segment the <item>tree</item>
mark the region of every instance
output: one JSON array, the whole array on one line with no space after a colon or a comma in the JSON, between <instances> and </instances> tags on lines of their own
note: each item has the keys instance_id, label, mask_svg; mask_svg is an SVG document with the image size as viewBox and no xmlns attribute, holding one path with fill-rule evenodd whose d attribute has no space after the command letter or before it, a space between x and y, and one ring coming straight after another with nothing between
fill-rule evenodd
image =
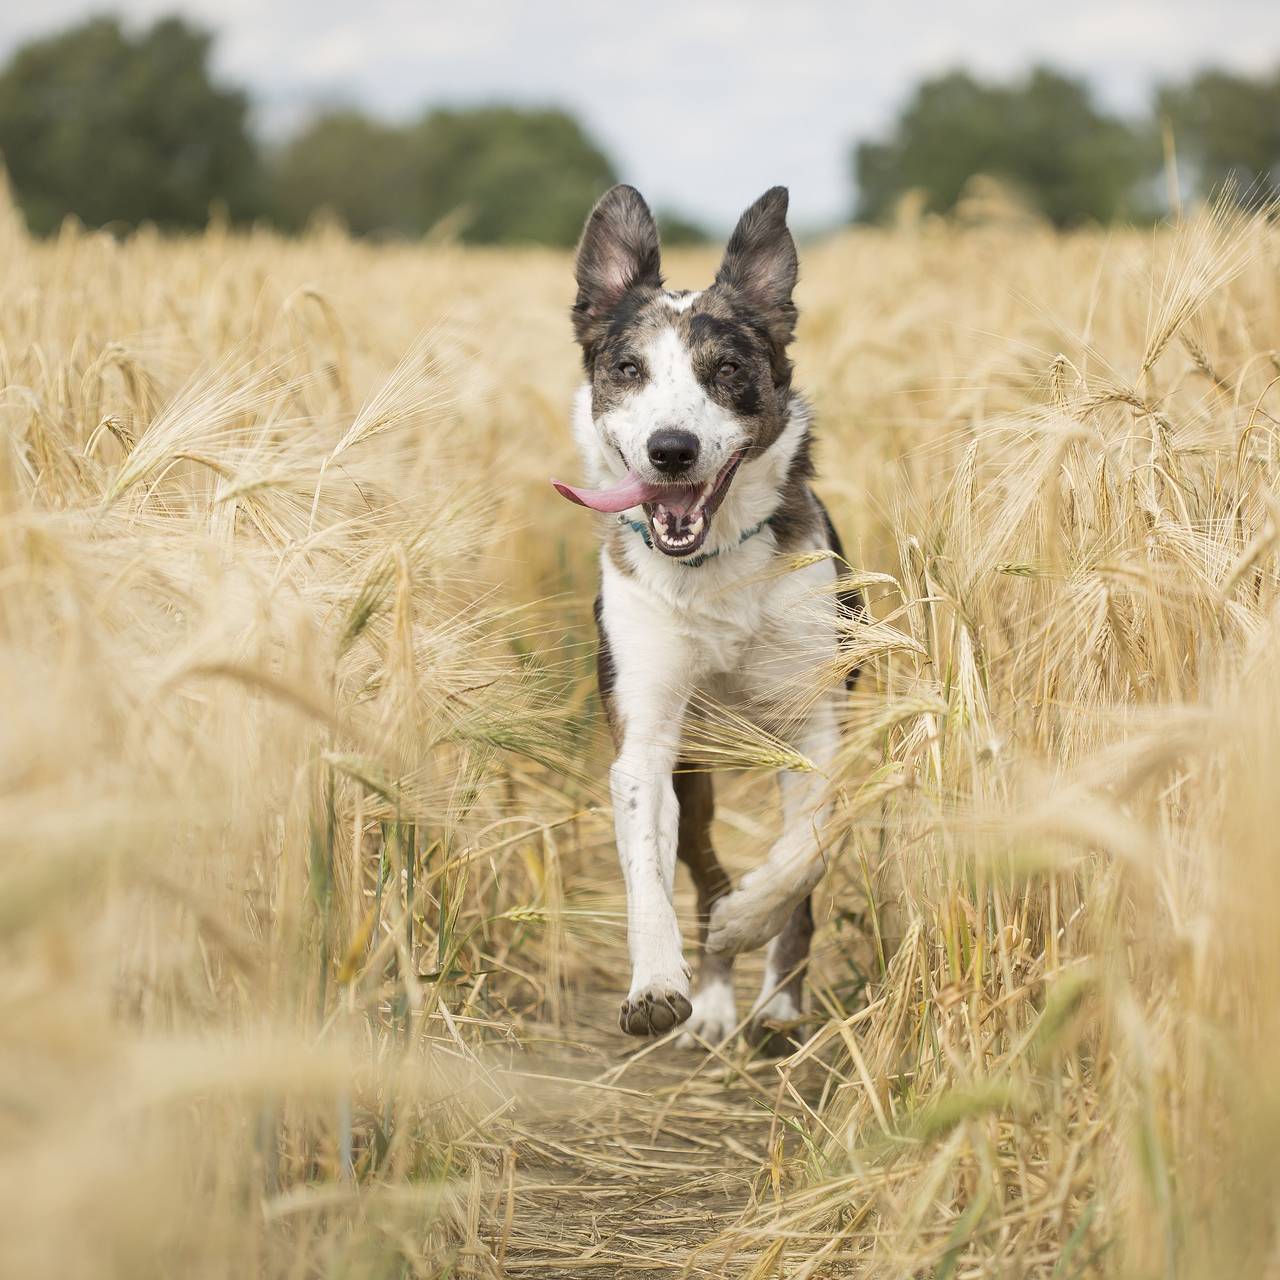
<instances>
[{"instance_id":1,"label":"tree","mask_svg":"<svg viewBox=\"0 0 1280 1280\"><path fill-rule=\"evenodd\" d=\"M711 243L712 237L704 226L680 213L671 210L659 209L654 213L663 247L671 247L703 245Z\"/></svg>"},{"instance_id":2,"label":"tree","mask_svg":"<svg viewBox=\"0 0 1280 1280\"><path fill-rule=\"evenodd\" d=\"M1264 200L1280 183L1280 68L1269 77L1251 79L1215 69L1202 72L1183 85L1162 87L1157 97L1157 111L1172 127L1178 152L1189 160L1201 193L1207 196L1227 182L1233 183L1238 198L1249 203Z\"/></svg>"},{"instance_id":3,"label":"tree","mask_svg":"<svg viewBox=\"0 0 1280 1280\"><path fill-rule=\"evenodd\" d=\"M374 121L356 111L332 113L316 120L281 151L273 167L274 205L284 225L297 228L318 208L332 209L357 233L392 232L420 235L443 223L454 226L462 239L475 243L526 242L571 246L595 198L615 180L611 163L571 116L562 111L487 107L467 110L433 110L418 122L404 127Z\"/></svg>"},{"instance_id":4,"label":"tree","mask_svg":"<svg viewBox=\"0 0 1280 1280\"><path fill-rule=\"evenodd\" d=\"M272 210L279 222L290 231L302 228L312 214L324 208L338 215L355 235L392 231L407 234L420 233L425 228L418 191L419 168L410 136L403 128L377 122L355 110L333 111L315 119L279 153L272 168Z\"/></svg>"},{"instance_id":5,"label":"tree","mask_svg":"<svg viewBox=\"0 0 1280 1280\"><path fill-rule=\"evenodd\" d=\"M529 242L572 246L595 199L616 180L612 164L571 115L561 110L496 106L464 110L434 109L411 131L420 169L420 193L425 221L429 226L451 215L458 216L461 238L474 243Z\"/></svg>"},{"instance_id":6,"label":"tree","mask_svg":"<svg viewBox=\"0 0 1280 1280\"><path fill-rule=\"evenodd\" d=\"M1138 181L1152 171L1153 152L1149 138L1094 107L1086 85L1040 67L1021 83L1007 86L983 84L960 70L922 83L904 108L888 141L859 144L853 155L859 195L857 218L867 221L885 217L908 190L923 190L928 211L950 212L969 178L982 173L1014 184L1054 224L1065 227L1088 219L1108 220L1136 211Z\"/></svg>"},{"instance_id":7,"label":"tree","mask_svg":"<svg viewBox=\"0 0 1280 1280\"><path fill-rule=\"evenodd\" d=\"M176 18L165 18L133 37L114 18L100 17L20 49L0 76L0 150L29 223L35 232L50 232L70 212L92 226L117 221L135 224L147 218L169 228L204 225L212 200L222 200L233 217L254 212L258 179L256 149L247 127L248 102L243 92L215 85L208 69L211 35Z\"/></svg>"}]
</instances>

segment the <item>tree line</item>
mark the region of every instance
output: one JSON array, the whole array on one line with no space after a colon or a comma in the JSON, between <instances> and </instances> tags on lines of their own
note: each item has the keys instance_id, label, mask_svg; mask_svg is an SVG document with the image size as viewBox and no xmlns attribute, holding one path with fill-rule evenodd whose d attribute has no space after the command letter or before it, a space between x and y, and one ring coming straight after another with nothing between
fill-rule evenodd
<instances>
[{"instance_id":1,"label":"tree line","mask_svg":"<svg viewBox=\"0 0 1280 1280\"><path fill-rule=\"evenodd\" d=\"M886 218L909 191L921 192L927 211L947 214L957 206L970 179L977 173L999 178L1020 193L1030 206L1061 228L1088 221L1149 220L1168 211L1168 202L1184 194L1207 198L1223 192L1243 204L1261 205L1273 196L1280 181L1280 68L1256 80L1217 70L1202 71L1183 83L1158 86L1148 118L1130 121L1099 108L1084 82L1040 66L1013 83L986 83L961 70L925 81L915 89L886 138L856 144L851 164L858 193L857 218L870 222ZM1170 174L1177 175L1179 192L1170 192Z\"/></svg>"},{"instance_id":2,"label":"tree line","mask_svg":"<svg viewBox=\"0 0 1280 1280\"><path fill-rule=\"evenodd\" d=\"M264 219L286 230L299 230L321 210L337 216L356 234L417 236L440 231L473 243L572 244L587 208L618 177L611 158L572 115L560 109L505 106L427 110L416 120L394 125L351 108L324 111L281 145L265 146L251 129L251 101L242 89L219 82L209 66L213 35L174 16L133 32L110 16L92 19L19 48L0 73L0 153L31 230L52 233L69 214L92 226L134 226L148 221L170 230L204 226L214 207L236 222ZM988 83L959 70L919 84L884 137L858 143L850 152L859 221L890 218L902 197L915 191L929 211L950 213L975 174L996 176L1057 225L1160 216L1164 189L1159 180L1175 154L1189 190L1205 195L1229 182L1240 200L1261 200L1280 176L1280 71L1255 79L1212 70L1157 89L1148 120L1129 121L1100 109L1086 82L1040 67L1014 83ZM698 226L669 213L659 219L668 242L700 238Z\"/></svg>"}]
</instances>

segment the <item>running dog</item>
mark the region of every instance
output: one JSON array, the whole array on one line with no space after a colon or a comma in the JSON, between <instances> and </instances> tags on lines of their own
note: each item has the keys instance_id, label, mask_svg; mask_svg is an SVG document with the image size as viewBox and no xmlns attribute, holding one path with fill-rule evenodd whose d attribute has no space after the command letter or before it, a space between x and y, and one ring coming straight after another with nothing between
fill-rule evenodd
<instances>
[{"instance_id":1,"label":"running dog","mask_svg":"<svg viewBox=\"0 0 1280 1280\"><path fill-rule=\"evenodd\" d=\"M839 696L853 681L840 644L863 605L856 591L838 585L842 547L824 507L812 490L810 412L793 385L788 349L796 323L797 252L786 222L788 190L772 187L742 214L711 287L695 292L664 289L658 232L648 206L635 188L619 184L603 196L586 221L576 255L577 293L571 316L587 374L574 409L574 433L594 489L551 482L569 500L606 514L597 605L599 687L616 747L610 778L617 846L627 894L631 984L618 1021L629 1035L657 1035L685 1022L688 1040L723 1041L737 1025L731 970L736 953L770 943L764 982L747 1027L751 1041L779 1051L776 1024L798 1019L813 923L810 895L824 870L823 831L829 803L825 773L837 753ZM711 846L712 778L681 759L682 729L708 697L785 738L817 768L781 773L782 833L763 862L732 887ZM702 959L694 988L672 899L676 859L687 864L695 884Z\"/></svg>"}]
</instances>

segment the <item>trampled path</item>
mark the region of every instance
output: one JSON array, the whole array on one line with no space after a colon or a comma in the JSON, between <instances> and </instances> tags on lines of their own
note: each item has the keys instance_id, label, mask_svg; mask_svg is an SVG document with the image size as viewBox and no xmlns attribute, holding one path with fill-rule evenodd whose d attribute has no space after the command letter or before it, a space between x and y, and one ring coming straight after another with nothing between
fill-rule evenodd
<instances>
[{"instance_id":1,"label":"trampled path","mask_svg":"<svg viewBox=\"0 0 1280 1280\"><path fill-rule=\"evenodd\" d=\"M515 1169L509 1206L510 1230L495 1248L510 1276L723 1276L724 1250L707 1247L757 1194L767 1193L772 1152L785 1136L773 1108L787 1114L796 1108L779 1090L780 1076L773 1062L747 1061L740 1047L729 1047L721 1058L626 1039L616 1030L616 994L594 994L584 1001L577 1024L560 1040L531 1048L523 1066L531 1095L516 1117Z\"/></svg>"},{"instance_id":2,"label":"trampled path","mask_svg":"<svg viewBox=\"0 0 1280 1280\"><path fill-rule=\"evenodd\" d=\"M600 814L579 826L581 864L569 879L586 890L600 927L588 948L577 938L566 983L567 1014L558 1025L520 1022L520 1051L507 1059L520 1100L506 1119L511 1133L506 1182L493 1205L491 1227L479 1233L509 1277L722 1277L740 1274L769 1242L755 1237L744 1254L742 1232L735 1232L732 1251L723 1234L752 1203L768 1205L786 1175L782 1158L794 1156L803 1141L794 1122L814 1103L828 1077L814 1062L784 1076L778 1062L752 1054L739 1039L715 1053L678 1049L672 1039L649 1041L623 1035L616 1018L628 981L623 899L606 815ZM749 820L748 779L726 786L717 838L725 865L735 877L752 865L769 833ZM830 981L845 981L856 958L846 930L837 939L828 907L821 907L812 967L830 996ZM740 1015L744 1017L763 977L763 952L740 956L735 975ZM687 936L695 913L692 892L682 871L678 877L677 906Z\"/></svg>"}]
</instances>

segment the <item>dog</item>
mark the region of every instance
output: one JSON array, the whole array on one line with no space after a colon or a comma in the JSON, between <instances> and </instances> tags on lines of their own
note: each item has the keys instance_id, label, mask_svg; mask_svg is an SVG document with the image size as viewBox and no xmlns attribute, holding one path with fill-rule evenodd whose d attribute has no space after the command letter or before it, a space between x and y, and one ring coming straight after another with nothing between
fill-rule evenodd
<instances>
[{"instance_id":1,"label":"dog","mask_svg":"<svg viewBox=\"0 0 1280 1280\"><path fill-rule=\"evenodd\" d=\"M744 211L711 286L698 292L664 289L658 231L648 206L635 188L619 184L602 197L587 218L576 252L572 321L587 375L574 404L573 432L595 489L551 481L564 497L606 515L597 603L599 689L616 748L609 776L617 845L626 891L631 983L618 1018L623 1032L656 1036L684 1023L686 1044L723 1042L738 1026L731 970L736 954L769 943L764 983L746 1026L751 1042L780 1051L778 1026L799 1019L813 923L810 895L824 871L823 827L829 816L828 772L838 753L840 697L857 675L841 664L851 620L863 614L861 595L839 584L843 548L825 508L812 489L810 410L791 384L798 258L787 223L788 191L775 186ZM706 696L780 733L815 767L780 774L782 832L763 861L733 888L712 847L712 777L681 758L682 732ZM686 863L695 885L702 958L694 987L672 898L676 860Z\"/></svg>"}]
</instances>

